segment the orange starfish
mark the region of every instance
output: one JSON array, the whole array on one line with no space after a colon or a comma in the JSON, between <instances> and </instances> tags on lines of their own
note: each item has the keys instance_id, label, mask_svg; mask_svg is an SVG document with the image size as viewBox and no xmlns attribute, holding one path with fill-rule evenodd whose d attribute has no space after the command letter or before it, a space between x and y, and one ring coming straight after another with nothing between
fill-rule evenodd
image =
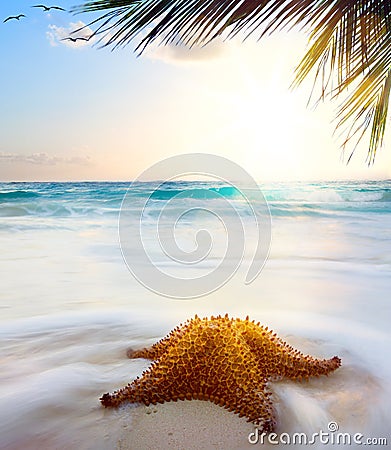
<instances>
[{"instance_id":1,"label":"orange starfish","mask_svg":"<svg viewBox=\"0 0 391 450\"><path fill-rule=\"evenodd\" d=\"M274 413L270 397L271 393L267 391L267 382L271 379L286 377L294 380L327 374L339 367L342 361L336 356L328 360L320 360L304 355L287 344L266 328L248 320L230 319L228 315L201 319L197 316L171 331L169 335L148 349L127 352L130 358L143 358L155 360L149 369L127 386L111 394L104 394L100 400L105 407L117 407L122 401L140 402L146 405L188 399L209 400L245 417L265 431L272 431L275 425Z\"/></svg>"}]
</instances>

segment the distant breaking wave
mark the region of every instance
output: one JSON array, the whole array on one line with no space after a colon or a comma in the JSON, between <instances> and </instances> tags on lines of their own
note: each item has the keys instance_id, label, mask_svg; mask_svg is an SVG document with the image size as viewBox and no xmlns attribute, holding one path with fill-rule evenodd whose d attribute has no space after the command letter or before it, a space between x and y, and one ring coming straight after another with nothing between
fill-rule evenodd
<instances>
[{"instance_id":1,"label":"distant breaking wave","mask_svg":"<svg viewBox=\"0 0 391 450\"><path fill-rule=\"evenodd\" d=\"M35 198L39 197L39 194L35 192L31 191L20 190L16 190L14 191L4 192L0 192L0 203L14 200L23 199Z\"/></svg>"},{"instance_id":2,"label":"distant breaking wave","mask_svg":"<svg viewBox=\"0 0 391 450\"><path fill-rule=\"evenodd\" d=\"M190 198L203 200L206 199L212 199L216 198L216 194L223 197L228 198L233 198L241 196L241 195L237 188L230 186L226 186L222 187L212 187L204 189L185 187L181 189L159 189L153 192L150 198L154 200L169 200L175 197L180 196L180 198ZM138 195L145 196L145 191Z\"/></svg>"}]
</instances>

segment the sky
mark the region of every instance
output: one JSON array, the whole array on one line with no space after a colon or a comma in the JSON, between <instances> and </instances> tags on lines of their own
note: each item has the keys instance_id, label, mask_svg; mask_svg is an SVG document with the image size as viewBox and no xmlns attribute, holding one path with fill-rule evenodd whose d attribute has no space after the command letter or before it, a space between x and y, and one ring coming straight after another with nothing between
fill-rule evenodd
<instances>
[{"instance_id":1,"label":"sky","mask_svg":"<svg viewBox=\"0 0 391 450\"><path fill-rule=\"evenodd\" d=\"M132 180L151 165L167 157L182 153L203 152L224 156L239 164L260 182L272 180L295 180L382 179L391 178L391 129L386 130L385 143L371 168L366 165L366 144L360 145L349 164L340 147L342 140L334 131L335 125L334 117L338 102L327 101L314 108L315 99L307 106L313 80L307 80L298 90L289 90L294 70L306 48L308 36L298 31L277 34L259 41L252 38L243 43L241 38L229 41L216 41L207 47L190 50L180 47L153 47L139 57L134 53L135 45L113 51L100 47L95 40L72 42L66 39L72 31L89 22L91 15L73 15L68 12L31 8L35 1L17 0L3 0L0 5L0 79L1 87L0 120L0 181ZM55 4L69 10L78 0L60 0ZM28 17L3 23L4 18L20 13ZM77 36L89 36L92 32L87 28Z\"/></svg>"}]
</instances>

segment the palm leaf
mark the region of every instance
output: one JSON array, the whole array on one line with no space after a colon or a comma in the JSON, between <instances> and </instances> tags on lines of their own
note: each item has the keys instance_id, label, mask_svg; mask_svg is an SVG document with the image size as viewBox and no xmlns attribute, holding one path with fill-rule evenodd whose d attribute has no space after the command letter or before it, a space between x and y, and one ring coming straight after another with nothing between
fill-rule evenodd
<instances>
[{"instance_id":1,"label":"palm leaf","mask_svg":"<svg viewBox=\"0 0 391 450\"><path fill-rule=\"evenodd\" d=\"M368 162L373 163L378 148L382 145L387 118L391 84L391 2L387 0L187 0L94 0L74 8L74 12L105 12L88 26L100 23L95 34L107 34L103 44L115 47L124 46L141 37L135 51L142 53L145 47L158 40L164 44L183 44L190 46L206 44L224 33L228 39L244 32L246 37L254 33L258 33L258 38L282 29L298 26L310 33L310 47L298 66L293 86L297 86L316 69L314 86L320 81L321 91L319 98L345 96L337 113L337 128L352 125L347 129L343 147L356 138L353 151L370 126L371 130L368 148Z\"/></svg>"}]
</instances>

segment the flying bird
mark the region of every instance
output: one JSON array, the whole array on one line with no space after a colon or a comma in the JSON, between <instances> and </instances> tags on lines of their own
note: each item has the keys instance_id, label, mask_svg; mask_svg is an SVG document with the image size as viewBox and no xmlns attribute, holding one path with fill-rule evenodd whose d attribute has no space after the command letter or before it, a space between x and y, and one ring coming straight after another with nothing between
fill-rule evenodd
<instances>
[{"instance_id":1,"label":"flying bird","mask_svg":"<svg viewBox=\"0 0 391 450\"><path fill-rule=\"evenodd\" d=\"M79 40L81 40L88 41L89 39L90 38L82 37L77 37L75 38L71 37L67 37L60 40L69 40L73 42L75 42Z\"/></svg>"},{"instance_id":2,"label":"flying bird","mask_svg":"<svg viewBox=\"0 0 391 450\"><path fill-rule=\"evenodd\" d=\"M18 20L20 20L21 17L27 17L23 14L20 14L16 16L10 16L6 18L3 22L4 23L8 21L13 19Z\"/></svg>"},{"instance_id":3,"label":"flying bird","mask_svg":"<svg viewBox=\"0 0 391 450\"><path fill-rule=\"evenodd\" d=\"M65 11L65 9L61 7L57 6L46 6L41 4L39 5L35 5L31 7L36 8L43 8L44 11L50 11L51 9L62 10L60 11Z\"/></svg>"}]
</instances>

